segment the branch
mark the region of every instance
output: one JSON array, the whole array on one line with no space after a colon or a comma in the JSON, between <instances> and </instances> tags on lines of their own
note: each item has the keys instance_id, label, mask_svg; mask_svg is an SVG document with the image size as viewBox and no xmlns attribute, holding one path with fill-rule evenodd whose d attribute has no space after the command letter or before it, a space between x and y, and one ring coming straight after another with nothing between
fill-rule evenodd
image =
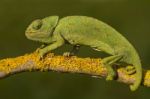
<instances>
[{"instance_id":1,"label":"branch","mask_svg":"<svg viewBox=\"0 0 150 99\"><path fill-rule=\"evenodd\" d=\"M106 68L102 66L101 59L95 58L80 58L75 56L69 57L60 56L56 56L52 53L47 54L42 60L39 57L37 52L32 52L34 53L23 55L25 56L21 56L14 58L9 58L0 60L0 78L4 78L7 76L21 72L28 71L55 71L73 73L79 73L86 74L96 77L105 77L107 76L107 72ZM117 81L120 82L127 84L133 84L135 80L135 74L131 75L128 75L124 67L116 67L117 71L118 77ZM150 70L143 70L143 80L141 85L148 86L146 87L150 87Z\"/></svg>"}]
</instances>

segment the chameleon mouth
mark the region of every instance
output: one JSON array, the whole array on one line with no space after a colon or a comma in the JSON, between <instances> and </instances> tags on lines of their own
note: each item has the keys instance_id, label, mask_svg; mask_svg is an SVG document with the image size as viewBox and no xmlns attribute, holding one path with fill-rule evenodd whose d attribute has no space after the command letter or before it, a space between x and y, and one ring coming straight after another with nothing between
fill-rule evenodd
<instances>
[{"instance_id":1,"label":"chameleon mouth","mask_svg":"<svg viewBox=\"0 0 150 99\"><path fill-rule=\"evenodd\" d=\"M31 36L35 35L35 32L25 32L25 36L27 37L31 37Z\"/></svg>"},{"instance_id":2,"label":"chameleon mouth","mask_svg":"<svg viewBox=\"0 0 150 99\"><path fill-rule=\"evenodd\" d=\"M35 41L39 41L41 39L35 36L36 35L31 35L30 33L30 35L26 34L27 39Z\"/></svg>"},{"instance_id":3,"label":"chameleon mouth","mask_svg":"<svg viewBox=\"0 0 150 99\"><path fill-rule=\"evenodd\" d=\"M26 31L25 34L25 35L28 39L32 39L32 38L37 36L38 35L37 32Z\"/></svg>"},{"instance_id":4,"label":"chameleon mouth","mask_svg":"<svg viewBox=\"0 0 150 99\"><path fill-rule=\"evenodd\" d=\"M25 34L28 39L33 40L38 40L48 37L47 33L43 32L35 32L31 31L33 32L26 32Z\"/></svg>"}]
</instances>

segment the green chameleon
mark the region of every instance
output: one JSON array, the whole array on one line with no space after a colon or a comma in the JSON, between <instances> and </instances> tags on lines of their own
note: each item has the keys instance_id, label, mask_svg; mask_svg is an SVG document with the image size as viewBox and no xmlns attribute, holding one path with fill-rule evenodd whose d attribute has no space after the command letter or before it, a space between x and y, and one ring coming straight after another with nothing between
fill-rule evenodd
<instances>
[{"instance_id":1,"label":"green chameleon","mask_svg":"<svg viewBox=\"0 0 150 99\"><path fill-rule=\"evenodd\" d=\"M110 54L110 56L103 59L102 60L104 66L106 66L108 73L106 80L113 80L116 75L116 74L112 67L115 64L124 64L124 63L132 65L133 68L128 69L128 73L132 73L132 74L136 72L136 78L134 84L130 85L130 90L134 91L138 88L141 83L142 77L142 69L140 59L138 54L135 49L128 40L124 37L118 32L115 29L103 22L94 18L85 16L68 16L61 19L60 20L58 16L50 16L43 19L39 19L35 20L30 24L25 33L25 34L28 39L38 41L43 43L47 45L39 49L39 53L41 57L50 51L55 49L65 44L66 43L73 45L73 49L69 54L68 52L68 56L78 51L80 45L84 45L89 46L94 49L100 51L102 51L108 54Z\"/></svg>"}]
</instances>

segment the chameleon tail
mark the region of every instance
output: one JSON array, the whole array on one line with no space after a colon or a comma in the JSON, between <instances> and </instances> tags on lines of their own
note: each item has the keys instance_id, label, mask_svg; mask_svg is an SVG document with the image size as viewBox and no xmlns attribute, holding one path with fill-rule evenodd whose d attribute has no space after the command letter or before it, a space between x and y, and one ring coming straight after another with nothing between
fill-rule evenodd
<instances>
[{"instance_id":1,"label":"chameleon tail","mask_svg":"<svg viewBox=\"0 0 150 99\"><path fill-rule=\"evenodd\" d=\"M137 90L141 83L142 79L142 69L140 61L139 60L134 64L133 65L135 66L136 72L135 77L135 81L132 86L131 84L130 86L131 91L133 91Z\"/></svg>"}]
</instances>

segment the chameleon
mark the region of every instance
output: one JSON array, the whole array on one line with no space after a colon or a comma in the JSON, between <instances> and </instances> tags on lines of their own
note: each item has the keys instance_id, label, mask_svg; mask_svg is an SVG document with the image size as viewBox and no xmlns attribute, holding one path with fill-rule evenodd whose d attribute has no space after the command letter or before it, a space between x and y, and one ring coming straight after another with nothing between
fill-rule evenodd
<instances>
[{"instance_id":1,"label":"chameleon","mask_svg":"<svg viewBox=\"0 0 150 99\"><path fill-rule=\"evenodd\" d=\"M25 32L26 37L31 40L37 41L42 43L46 45L39 49L39 53L40 57L42 57L47 53L63 45L68 43L72 45L74 47L73 48L68 55L69 56L75 52L77 52L82 45L88 46L96 50L109 54L109 56L103 58L102 61L103 64L106 68L108 72L106 79L107 80L114 80L117 75L114 69L113 70L113 65L118 64L128 64L132 66L132 68L128 69L128 72L133 74L134 72L135 76L135 80L134 83L130 85L131 92L137 90L141 83L142 79L142 68L139 55L138 54L136 50L133 46L125 37L112 27L106 23L95 18L86 16L68 16L61 18L58 17L60 16L50 16L42 19L37 19L32 22L31 23L27 28Z\"/></svg>"}]
</instances>

